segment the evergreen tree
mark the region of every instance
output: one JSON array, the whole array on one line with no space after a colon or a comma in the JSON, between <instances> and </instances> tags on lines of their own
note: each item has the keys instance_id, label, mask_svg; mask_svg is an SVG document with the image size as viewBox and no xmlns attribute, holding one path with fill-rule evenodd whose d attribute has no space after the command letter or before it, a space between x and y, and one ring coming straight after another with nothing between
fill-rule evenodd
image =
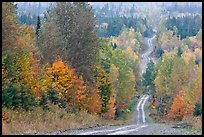
<instances>
[{"instance_id":1,"label":"evergreen tree","mask_svg":"<svg viewBox=\"0 0 204 137\"><path fill-rule=\"evenodd\" d=\"M154 64L152 60L150 60L150 62L146 65L148 66L145 73L143 73L143 81L142 79L143 86L145 86L148 90L152 89L150 90L154 91L154 83L153 82L155 78L154 71Z\"/></svg>"},{"instance_id":2,"label":"evergreen tree","mask_svg":"<svg viewBox=\"0 0 204 137\"><path fill-rule=\"evenodd\" d=\"M179 46L177 52L177 54L180 58L183 52L181 46Z\"/></svg>"},{"instance_id":3,"label":"evergreen tree","mask_svg":"<svg viewBox=\"0 0 204 137\"><path fill-rule=\"evenodd\" d=\"M38 38L40 34L40 30L41 26L40 16L37 16L37 20L36 33L37 38Z\"/></svg>"}]
</instances>

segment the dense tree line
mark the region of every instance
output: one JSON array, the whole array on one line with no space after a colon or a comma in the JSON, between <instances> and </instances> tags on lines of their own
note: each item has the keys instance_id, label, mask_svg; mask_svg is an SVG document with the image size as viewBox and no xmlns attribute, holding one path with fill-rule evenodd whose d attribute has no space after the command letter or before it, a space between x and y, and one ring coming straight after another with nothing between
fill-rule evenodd
<instances>
[{"instance_id":1,"label":"dense tree line","mask_svg":"<svg viewBox=\"0 0 204 137\"><path fill-rule=\"evenodd\" d=\"M36 31L32 26L17 24L18 20L16 16L14 3L3 3L3 16L2 20L4 33L3 41L2 70L2 100L3 98L2 106L11 109L16 109L20 111L19 109L32 110L38 107L42 107L44 111L50 111L50 105L55 105L62 109L64 109L69 113L78 113L82 111L112 119L117 118L134 110L134 95L138 95L136 81L139 81L139 59L138 54L140 49L140 45L143 41L141 34L133 29L124 28L119 37L104 39L98 39L96 36L92 10L88 4L83 2L75 3L66 2L64 3L58 3L47 11L44 23L38 16ZM111 42L117 44L113 49Z\"/></svg>"},{"instance_id":2,"label":"dense tree line","mask_svg":"<svg viewBox=\"0 0 204 137\"><path fill-rule=\"evenodd\" d=\"M169 5L166 5L166 10L170 13L175 13L173 12L182 13L201 13L202 11L202 5L198 3L193 2L189 2L183 3L174 2Z\"/></svg>"},{"instance_id":3,"label":"dense tree line","mask_svg":"<svg viewBox=\"0 0 204 137\"><path fill-rule=\"evenodd\" d=\"M140 62L139 53L144 43L143 36L147 36L151 34L146 18L122 17L117 16L111 17L104 17L104 20L109 23L106 34L110 34L111 38L98 38L96 32L93 10L88 3L80 2L73 3L69 2L59 3L49 8L46 13L43 22L39 16L36 21L36 30L30 25L23 25L18 23L16 11L16 6L11 2L3 2L2 7L2 107L19 110L24 109L28 111L40 107L45 111L49 111L52 105L56 105L59 109L63 109L70 113L79 113L83 111L96 115L112 119L119 118L129 113L134 110L135 96L139 94L140 70ZM157 51L159 59L156 64L150 62L146 71L143 75L142 84L146 90L152 91L152 95L157 98L155 106L157 115L166 117L172 119L181 119L187 115L201 115L202 99L202 29L191 27L196 31L192 34L187 33L190 29L186 32L179 28L178 22L176 25L169 24L172 30L168 30L162 22L158 29L157 44ZM193 17L179 18L179 20L188 19L196 19L200 20L198 15ZM191 36L179 38L179 33ZM119 28L113 28L119 22Z\"/></svg>"},{"instance_id":4,"label":"dense tree line","mask_svg":"<svg viewBox=\"0 0 204 137\"><path fill-rule=\"evenodd\" d=\"M119 6L109 5L108 3L103 6L104 7L99 8L95 8L94 11L96 21L97 29L97 34L99 37L103 37L118 36L122 31L122 29L124 26L128 28L134 27L135 31L139 32L145 37L151 37L152 33L153 33L152 28L148 23L146 17L138 16L137 13L139 13L139 10L137 6L133 4L132 7L125 7ZM107 23L108 26L106 27L102 27L101 24L103 23Z\"/></svg>"},{"instance_id":5,"label":"dense tree line","mask_svg":"<svg viewBox=\"0 0 204 137\"><path fill-rule=\"evenodd\" d=\"M202 100L202 84L201 86L202 81L201 77L202 73L202 61L201 59L202 55L201 53L202 47L200 47L202 42L201 38L202 34L200 30L197 35L189 38L196 38L191 40L194 43L188 42L185 40L179 42L181 43L170 50L165 50L161 58L157 62L155 66L153 62L149 63L146 73L143 74L143 85L146 89L150 89L151 93L157 101L154 105L156 106L156 114L168 118L177 120L181 120L186 116L193 115L197 116L197 115L202 113L200 103Z\"/></svg>"},{"instance_id":6,"label":"dense tree line","mask_svg":"<svg viewBox=\"0 0 204 137\"><path fill-rule=\"evenodd\" d=\"M153 33L152 28L151 28L148 26L146 18L142 18L140 17L136 18L123 16L122 17L117 15L116 16L106 17L100 16L97 21L98 25L97 32L98 36L102 37L119 36L120 32L121 32L123 27L125 26L125 27L129 28L133 27L136 31L141 33L144 37L151 37L152 33ZM105 22L109 25L106 27L101 27L100 25Z\"/></svg>"},{"instance_id":7,"label":"dense tree line","mask_svg":"<svg viewBox=\"0 0 204 137\"><path fill-rule=\"evenodd\" d=\"M176 27L176 31L175 33L180 36L181 39L192 36L195 36L202 27L202 18L201 16L197 14L198 15L192 15L188 16L188 15L181 17L169 17L166 22L166 28L170 30L174 30L174 27Z\"/></svg>"},{"instance_id":8,"label":"dense tree line","mask_svg":"<svg viewBox=\"0 0 204 137\"><path fill-rule=\"evenodd\" d=\"M31 26L36 27L37 21L37 17L39 16L42 20L43 18L43 14L49 6L49 4L47 4L39 2L39 3L26 2L18 3L17 1L16 6L17 4L17 8L16 12L17 10L18 23L24 25L33 25Z\"/></svg>"}]
</instances>

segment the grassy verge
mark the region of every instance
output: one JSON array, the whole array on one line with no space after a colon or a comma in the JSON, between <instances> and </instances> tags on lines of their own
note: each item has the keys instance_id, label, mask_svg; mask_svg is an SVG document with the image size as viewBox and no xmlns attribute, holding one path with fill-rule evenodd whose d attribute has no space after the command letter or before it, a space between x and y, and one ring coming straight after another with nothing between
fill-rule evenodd
<instances>
[{"instance_id":1,"label":"grassy verge","mask_svg":"<svg viewBox=\"0 0 204 137\"><path fill-rule=\"evenodd\" d=\"M198 117L190 116L186 116L186 118L185 116L181 122L182 123L187 123L192 125L192 130L194 131L198 131L198 132L202 131L202 116L196 116Z\"/></svg>"},{"instance_id":2,"label":"grassy verge","mask_svg":"<svg viewBox=\"0 0 204 137\"><path fill-rule=\"evenodd\" d=\"M145 114L147 123L155 123L155 120L151 117L150 116L150 107L147 101L144 107Z\"/></svg>"},{"instance_id":3,"label":"grassy verge","mask_svg":"<svg viewBox=\"0 0 204 137\"><path fill-rule=\"evenodd\" d=\"M61 130L61 131L69 129L85 128L98 126L109 125L120 125L124 123L125 123L125 121L120 119L121 120L115 120L105 119L99 116L89 114L85 112L81 112L76 114L71 113L67 113L66 111L60 109L53 105L51 111L44 111L40 108L34 109L36 110L25 112L27 111L21 110L15 110L3 109L2 112L6 111L7 112L9 113L9 118L10 116L11 122L9 123L4 122L6 121L2 121L2 134L33 134L37 132L48 132L57 131Z\"/></svg>"},{"instance_id":4,"label":"grassy verge","mask_svg":"<svg viewBox=\"0 0 204 137\"><path fill-rule=\"evenodd\" d=\"M150 109L148 111L148 109L145 111L151 115L149 116L153 122L154 121L156 123L164 123L172 125L178 124L182 124L183 123L184 125L187 124L192 126L192 128L187 128L185 129L191 132L202 132L202 116L200 116L196 117L191 115L192 116L187 116L182 119L182 121L178 121L167 119L158 115L157 116L156 110ZM146 118L148 119L148 117Z\"/></svg>"}]
</instances>

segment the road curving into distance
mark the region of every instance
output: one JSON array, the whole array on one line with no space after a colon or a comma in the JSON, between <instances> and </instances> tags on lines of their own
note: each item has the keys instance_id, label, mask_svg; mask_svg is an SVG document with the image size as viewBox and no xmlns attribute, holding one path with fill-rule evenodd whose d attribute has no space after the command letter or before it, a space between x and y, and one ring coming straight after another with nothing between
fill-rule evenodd
<instances>
[{"instance_id":1,"label":"road curving into distance","mask_svg":"<svg viewBox=\"0 0 204 137\"><path fill-rule=\"evenodd\" d=\"M140 56L143 57L140 59L142 59L141 63L142 61L141 65L142 73L144 73L147 67L147 65L150 60L151 59L152 59L150 56L150 55L153 51L153 47L152 40L157 36L155 35L151 38L150 38L147 40L148 44L148 50Z\"/></svg>"},{"instance_id":2,"label":"road curving into distance","mask_svg":"<svg viewBox=\"0 0 204 137\"><path fill-rule=\"evenodd\" d=\"M145 94L140 96L136 109L137 115L136 113L135 119L136 119L135 123L130 125L116 126L105 126L90 128L78 129L63 131L59 131L48 133L36 133L36 135L84 135L186 135L199 134L203 134L201 133L193 133L184 129L172 128L172 125L155 123L156 124L148 123L147 124L144 107L147 101L150 96L147 94ZM153 50L152 40L154 39L156 35L155 36L149 39L148 40L148 50L140 56L142 56L142 66L141 64L142 69L141 69L143 74L144 73L146 69L147 65L151 58L149 56Z\"/></svg>"}]
</instances>

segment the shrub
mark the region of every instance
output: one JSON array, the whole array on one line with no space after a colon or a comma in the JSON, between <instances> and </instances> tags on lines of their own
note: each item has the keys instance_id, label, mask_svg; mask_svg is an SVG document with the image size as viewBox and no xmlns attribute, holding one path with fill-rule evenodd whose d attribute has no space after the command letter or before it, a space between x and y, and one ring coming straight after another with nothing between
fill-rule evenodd
<instances>
[{"instance_id":1,"label":"shrub","mask_svg":"<svg viewBox=\"0 0 204 137\"><path fill-rule=\"evenodd\" d=\"M66 108L67 103L66 102L64 99L59 99L58 104L59 107L62 108Z\"/></svg>"},{"instance_id":2,"label":"shrub","mask_svg":"<svg viewBox=\"0 0 204 137\"><path fill-rule=\"evenodd\" d=\"M21 105L21 107L27 111L31 109L32 107L36 106L35 97L34 93L32 93L30 89L26 89L24 85L21 85L20 93L20 97L19 97Z\"/></svg>"},{"instance_id":3,"label":"shrub","mask_svg":"<svg viewBox=\"0 0 204 137\"><path fill-rule=\"evenodd\" d=\"M40 102L39 100L39 105L42 106L43 110L48 110L49 108L47 104L48 100L47 95L46 97L45 93L42 93L42 96Z\"/></svg>"},{"instance_id":4,"label":"shrub","mask_svg":"<svg viewBox=\"0 0 204 137\"><path fill-rule=\"evenodd\" d=\"M16 90L18 90L17 87L16 87L12 85L11 85L7 88L2 90L2 107L5 107L9 108L14 109L18 108L20 104L19 99L18 91Z\"/></svg>"},{"instance_id":5,"label":"shrub","mask_svg":"<svg viewBox=\"0 0 204 137\"><path fill-rule=\"evenodd\" d=\"M92 88L91 90L87 95L87 106L86 106L89 113L94 114L100 114L102 109L102 101L101 103L100 93L98 92L101 92L97 89Z\"/></svg>"},{"instance_id":6,"label":"shrub","mask_svg":"<svg viewBox=\"0 0 204 137\"><path fill-rule=\"evenodd\" d=\"M3 107L11 108L12 109L16 109L21 107L22 108L26 110L27 111L29 110L36 105L35 98L34 92L33 94L29 89L26 89L24 85L21 85L20 91L19 92L18 88L12 85L11 84L8 88L4 89L3 88L2 94L3 92L3 99L2 103Z\"/></svg>"},{"instance_id":7,"label":"shrub","mask_svg":"<svg viewBox=\"0 0 204 137\"><path fill-rule=\"evenodd\" d=\"M48 100L52 103L56 105L58 102L57 91L51 90L49 91L48 92Z\"/></svg>"},{"instance_id":8,"label":"shrub","mask_svg":"<svg viewBox=\"0 0 204 137\"><path fill-rule=\"evenodd\" d=\"M115 114L116 118L118 118L122 116L122 110L120 108L116 108L116 110Z\"/></svg>"},{"instance_id":9,"label":"shrub","mask_svg":"<svg viewBox=\"0 0 204 137\"><path fill-rule=\"evenodd\" d=\"M202 115L202 102L200 101L195 104L194 112L194 116L197 116Z\"/></svg>"},{"instance_id":10,"label":"shrub","mask_svg":"<svg viewBox=\"0 0 204 137\"><path fill-rule=\"evenodd\" d=\"M157 48L159 49L156 49L156 57L158 58L162 57L162 56L164 52L161 48Z\"/></svg>"}]
</instances>

